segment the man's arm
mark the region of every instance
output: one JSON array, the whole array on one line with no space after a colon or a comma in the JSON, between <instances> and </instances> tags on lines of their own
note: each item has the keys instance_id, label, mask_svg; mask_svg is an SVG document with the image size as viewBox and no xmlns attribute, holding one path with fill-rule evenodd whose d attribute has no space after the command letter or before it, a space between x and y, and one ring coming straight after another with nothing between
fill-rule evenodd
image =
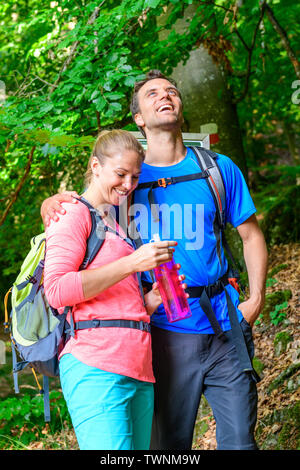
<instances>
[{"instance_id":1,"label":"man's arm","mask_svg":"<svg viewBox=\"0 0 300 470\"><path fill-rule=\"evenodd\" d=\"M264 306L265 298L265 291L268 259L268 255L265 240L262 232L260 229L255 215L253 215L237 227L238 232L243 242L243 247L244 257L247 269L249 282L249 288L250 294L249 299L243 302L238 306L247 322L252 326Z\"/></svg>"},{"instance_id":2,"label":"man's arm","mask_svg":"<svg viewBox=\"0 0 300 470\"><path fill-rule=\"evenodd\" d=\"M57 213L61 214L65 214L65 209L61 205L62 202L72 202L76 203L77 201L75 197L79 198L80 196L74 191L65 191L65 192L52 196L44 200L41 206L41 210L40 211L43 222L45 227L49 225L51 219L55 221L59 219Z\"/></svg>"}]
</instances>

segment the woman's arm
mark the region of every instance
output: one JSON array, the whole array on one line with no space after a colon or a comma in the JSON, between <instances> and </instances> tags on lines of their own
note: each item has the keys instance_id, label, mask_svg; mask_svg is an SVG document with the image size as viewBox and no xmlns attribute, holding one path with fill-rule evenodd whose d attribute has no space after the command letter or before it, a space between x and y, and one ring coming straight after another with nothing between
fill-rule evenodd
<instances>
[{"instance_id":1,"label":"woman's arm","mask_svg":"<svg viewBox=\"0 0 300 470\"><path fill-rule=\"evenodd\" d=\"M44 274L44 283L45 293L51 306L57 308L75 304L94 297L100 293L133 273L150 270L162 263L171 260L176 242L170 241L163 241L143 245L131 254L94 269L79 271L80 266L85 255L86 243L91 227L89 210L81 203L74 205L68 204L65 215L57 222L51 224L47 230L45 267Z\"/></svg>"},{"instance_id":2,"label":"woman's arm","mask_svg":"<svg viewBox=\"0 0 300 470\"><path fill-rule=\"evenodd\" d=\"M161 242L150 243L142 245L139 249L130 254L110 263L95 269L85 270L81 271L81 277L84 296L87 299L94 297L106 289L119 282L128 276L137 272L146 271L151 270L159 265L172 259L174 249L172 247L176 245L177 243L173 241L159 241ZM154 310L155 310L159 304L155 306Z\"/></svg>"}]
</instances>

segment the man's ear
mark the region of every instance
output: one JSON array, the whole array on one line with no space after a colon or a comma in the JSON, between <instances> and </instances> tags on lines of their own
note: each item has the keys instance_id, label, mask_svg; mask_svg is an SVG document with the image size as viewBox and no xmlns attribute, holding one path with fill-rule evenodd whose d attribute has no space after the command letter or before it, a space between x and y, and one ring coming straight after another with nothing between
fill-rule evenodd
<instances>
[{"instance_id":1,"label":"man's ear","mask_svg":"<svg viewBox=\"0 0 300 470\"><path fill-rule=\"evenodd\" d=\"M135 123L136 123L138 127L143 127L145 124L141 114L140 113L136 113L134 117Z\"/></svg>"}]
</instances>

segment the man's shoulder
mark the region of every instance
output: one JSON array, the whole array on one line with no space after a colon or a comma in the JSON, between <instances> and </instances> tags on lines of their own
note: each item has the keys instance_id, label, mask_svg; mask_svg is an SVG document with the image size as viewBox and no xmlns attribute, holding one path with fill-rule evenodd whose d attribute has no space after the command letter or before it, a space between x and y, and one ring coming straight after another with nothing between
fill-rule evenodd
<instances>
[{"instance_id":1,"label":"man's shoulder","mask_svg":"<svg viewBox=\"0 0 300 470\"><path fill-rule=\"evenodd\" d=\"M197 147L201 153L201 151L202 151L209 155L215 160L223 165L235 165L234 161L229 157L226 155L210 149L207 149L203 147ZM196 147L192 146L188 148L188 154L192 157L194 156L194 152L191 150Z\"/></svg>"},{"instance_id":2,"label":"man's shoulder","mask_svg":"<svg viewBox=\"0 0 300 470\"><path fill-rule=\"evenodd\" d=\"M247 185L245 179L241 170L237 164L233 160L233 159L223 154L215 152L215 160L220 171L225 189L226 195L234 194L236 197L238 193L245 192L247 189Z\"/></svg>"},{"instance_id":3,"label":"man's shoulder","mask_svg":"<svg viewBox=\"0 0 300 470\"><path fill-rule=\"evenodd\" d=\"M234 162L232 158L231 158L226 155L219 153L215 153L216 158L215 159L218 166L222 174L223 178L223 179L227 180L228 178L231 180L233 179L242 177L242 172L238 165Z\"/></svg>"},{"instance_id":4,"label":"man's shoulder","mask_svg":"<svg viewBox=\"0 0 300 470\"><path fill-rule=\"evenodd\" d=\"M208 149L203 148L204 151L207 150L207 154L215 161L217 166L220 170L222 175L225 180L234 172L238 169L237 165L235 163L231 158L224 154L219 153ZM193 154L191 150L191 153L189 154L193 159ZM199 150L201 151L201 147Z\"/></svg>"}]
</instances>

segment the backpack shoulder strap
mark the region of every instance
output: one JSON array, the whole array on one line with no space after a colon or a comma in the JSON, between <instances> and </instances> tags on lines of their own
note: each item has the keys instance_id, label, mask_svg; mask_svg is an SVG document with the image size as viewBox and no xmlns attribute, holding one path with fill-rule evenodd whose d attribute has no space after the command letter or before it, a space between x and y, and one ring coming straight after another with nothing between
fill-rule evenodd
<instances>
[{"instance_id":1,"label":"backpack shoulder strap","mask_svg":"<svg viewBox=\"0 0 300 470\"><path fill-rule=\"evenodd\" d=\"M222 233L222 243L231 262L232 276L234 278L240 279L239 272L241 269L234 257L231 250L225 235L226 219L226 191L222 173L217 162L217 154L207 149L200 147L191 147L197 159L200 168L209 172L209 176L206 180L212 194L217 209L218 217L218 223L220 230ZM240 283L241 290L244 292L242 284Z\"/></svg>"},{"instance_id":2,"label":"backpack shoulder strap","mask_svg":"<svg viewBox=\"0 0 300 470\"><path fill-rule=\"evenodd\" d=\"M85 255L82 263L80 267L80 271L81 270L85 269L93 260L97 254L101 247L105 239L107 228L102 219L100 215L90 203L82 197L77 199L82 203L87 206L90 212L91 220L91 230L89 236L87 240L87 246Z\"/></svg>"},{"instance_id":3,"label":"backpack shoulder strap","mask_svg":"<svg viewBox=\"0 0 300 470\"><path fill-rule=\"evenodd\" d=\"M119 233L116 232L109 227L105 225L99 213L85 198L81 197L79 201L87 206L90 212L92 225L91 230L89 236L87 240L87 246L85 255L82 263L79 269L82 270L86 268L93 260L97 254L101 247L105 239L106 232L108 231L112 232L116 234L122 239L132 246L131 239L127 238L122 238ZM137 273L138 280L142 298L145 306L145 301L141 281L141 277L140 273ZM72 313L71 315L71 332L72 330L71 336L74 332L74 327Z\"/></svg>"},{"instance_id":4,"label":"backpack shoulder strap","mask_svg":"<svg viewBox=\"0 0 300 470\"><path fill-rule=\"evenodd\" d=\"M134 247L133 242L129 236L125 237L121 236L119 232L110 227L104 223L102 218L98 211L85 199L82 196L79 201L87 206L90 212L91 220L91 230L87 242L86 252L82 263L79 270L85 269L93 260L97 254L101 247L105 239L106 232L110 232L115 234L131 246Z\"/></svg>"},{"instance_id":5,"label":"backpack shoulder strap","mask_svg":"<svg viewBox=\"0 0 300 470\"><path fill-rule=\"evenodd\" d=\"M218 222L220 226L220 229L224 229L226 225L226 194L225 187L222 174L217 161L217 154L207 149L200 147L190 147L195 155L197 160L198 164L203 172L208 172L209 174L208 178L206 178L207 183L212 194L218 214Z\"/></svg>"}]
</instances>

